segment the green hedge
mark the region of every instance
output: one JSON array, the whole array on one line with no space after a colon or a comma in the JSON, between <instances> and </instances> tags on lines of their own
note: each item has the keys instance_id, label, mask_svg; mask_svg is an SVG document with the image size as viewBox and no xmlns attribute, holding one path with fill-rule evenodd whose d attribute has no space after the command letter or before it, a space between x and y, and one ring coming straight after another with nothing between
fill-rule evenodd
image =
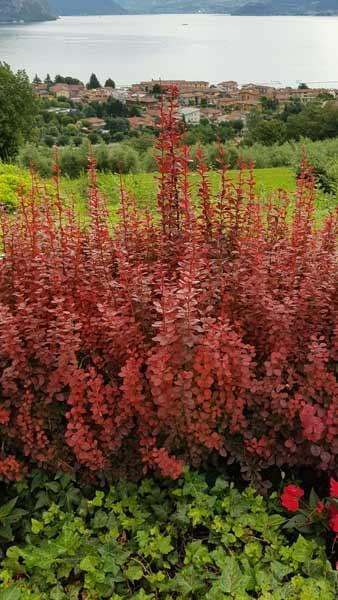
<instances>
[{"instance_id":1,"label":"green hedge","mask_svg":"<svg viewBox=\"0 0 338 600\"><path fill-rule=\"evenodd\" d=\"M0 162L0 205L5 207L11 211L17 206L18 198L18 192L20 189L27 193L31 185L31 179L28 172L13 165L8 165Z\"/></svg>"},{"instance_id":2,"label":"green hedge","mask_svg":"<svg viewBox=\"0 0 338 600\"><path fill-rule=\"evenodd\" d=\"M296 142L288 142L266 146L257 143L251 146L239 146L231 142L224 145L227 160L231 169L236 169L240 157L246 161L254 161L256 168L292 167L296 172L305 153L308 157L311 164L330 171L330 177L335 185L338 181L337 169L338 159L338 138L315 142L306 139ZM146 133L140 138L131 138L120 143L95 145L90 148L97 160L97 166L99 171L120 173L153 172L157 170L154 147L149 147L149 140ZM27 167L32 163L40 175L44 177L52 176L53 169L53 158L54 150L47 147L28 144L21 148L17 160L20 167ZM86 169L88 152L90 147L87 142L78 147L66 146L58 149L60 166L64 175L75 179ZM219 144L213 143L202 145L206 163L211 170L219 169ZM202 147L198 144L190 147L191 162L190 167L195 171L197 166L196 153Z\"/></svg>"},{"instance_id":3,"label":"green hedge","mask_svg":"<svg viewBox=\"0 0 338 600\"><path fill-rule=\"evenodd\" d=\"M0 572L0 600L121 600L172 600L177 599L212 600L257 598L261 600L333 600L338 597L337 575L326 558L324 543L321 539L308 539L285 528L286 520L276 494L265 500L250 488L240 492L222 478L208 484L201 474L188 472L177 482L158 483L152 479L144 480L141 485L122 483L104 490L96 490L84 485L80 489L68 475L59 475L52 481L37 471L28 482L9 487L10 494L0 508L0 519L3 554Z\"/></svg>"}]
</instances>

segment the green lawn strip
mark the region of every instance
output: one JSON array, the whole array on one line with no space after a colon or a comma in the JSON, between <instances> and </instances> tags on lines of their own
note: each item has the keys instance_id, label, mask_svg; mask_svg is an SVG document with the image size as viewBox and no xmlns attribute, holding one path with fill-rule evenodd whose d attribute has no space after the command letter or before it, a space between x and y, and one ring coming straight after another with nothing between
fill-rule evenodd
<instances>
[{"instance_id":1,"label":"green lawn strip","mask_svg":"<svg viewBox=\"0 0 338 600\"><path fill-rule=\"evenodd\" d=\"M130 174L120 177L112 174L98 173L98 179L99 187L106 197L112 216L116 216L116 211L119 204L120 187L121 181L127 190L137 198L138 204L142 207L154 207L156 202L157 181L156 174L150 173L144 173ZM282 188L288 191L293 191L295 187L295 182L293 173L291 169L283 168L277 168L273 169L259 169L255 170L256 184L256 192L264 194ZM87 178L84 174L80 179L72 180L65 178L61 178L61 188L62 192L65 197L70 196L74 197L77 205L81 214L86 212L87 182ZM220 178L218 172L210 172L209 175L212 192L216 194L219 187L219 182ZM194 173L191 176L191 186L193 197L197 194L199 178L198 174ZM234 181L238 178L238 171L230 171L229 174Z\"/></svg>"},{"instance_id":2,"label":"green lawn strip","mask_svg":"<svg viewBox=\"0 0 338 600\"><path fill-rule=\"evenodd\" d=\"M98 173L98 179L99 187L107 199L110 215L113 222L117 220L117 210L119 205L120 185L121 179L126 189L136 197L139 206L152 209L156 203L156 194L157 186L156 173L146 173L128 174L121 177L110 173ZM281 168L273 168L257 169L253 172L256 179L256 192L261 195L262 200L266 200L269 195L278 189L282 189L289 192L294 192L296 183L293 169L283 167ZM22 185L23 189L27 191L30 185L31 177L27 171L10 165L0 164L0 203L9 204L12 208L15 204L15 197L18 187ZM81 217L86 218L87 210L87 198L88 178L84 173L79 179L71 179L61 176L61 192L65 202L74 201ZM329 211L338 206L338 197L330 196L318 191L316 202L316 219L318 223L323 222ZM219 187L219 173L210 171L209 176L212 191L215 195ZM196 196L198 187L199 177L197 173L192 173L191 178L192 196ZM238 177L238 171L229 171L230 178L235 181ZM47 181L47 187L52 184Z\"/></svg>"},{"instance_id":3,"label":"green lawn strip","mask_svg":"<svg viewBox=\"0 0 338 600\"><path fill-rule=\"evenodd\" d=\"M98 173L99 188L106 197L111 217L114 222L117 217L117 211L119 204L120 189L121 181L127 190L136 197L139 206L154 209L156 202L157 183L156 174L150 173L125 174L122 178L116 175L105 173ZM256 180L256 192L261 195L265 201L270 194L280 189L294 193L296 185L294 172L288 168L267 168L265 169L256 169L254 173ZM70 196L74 198L80 214L85 218L87 202L87 178L84 174L80 179L72 180L61 177L61 189L65 198ZM316 219L318 223L322 222L330 211L338 204L338 199L332 196L327 196L318 190L316 202ZM212 191L215 195L219 188L220 178L218 172L210 172L209 177ZM196 197L199 179L198 173L191 173L191 188L193 197ZM238 177L238 171L229 171L230 176L235 182Z\"/></svg>"}]
</instances>

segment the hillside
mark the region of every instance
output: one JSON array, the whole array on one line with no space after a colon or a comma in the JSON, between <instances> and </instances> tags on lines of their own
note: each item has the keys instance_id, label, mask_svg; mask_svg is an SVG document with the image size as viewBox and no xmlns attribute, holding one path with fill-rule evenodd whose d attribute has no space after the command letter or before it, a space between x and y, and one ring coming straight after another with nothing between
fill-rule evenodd
<instances>
[{"instance_id":1,"label":"hillside","mask_svg":"<svg viewBox=\"0 0 338 600\"><path fill-rule=\"evenodd\" d=\"M27 22L51 20L56 19L57 11L53 10L47 0L0 0L0 22L13 22L22 21Z\"/></svg>"},{"instance_id":2,"label":"hillside","mask_svg":"<svg viewBox=\"0 0 338 600\"><path fill-rule=\"evenodd\" d=\"M235 9L244 4L244 0L119 0L122 6L130 13L146 13L150 14L167 13L195 13L199 12L206 13L230 13L232 9Z\"/></svg>"},{"instance_id":3,"label":"hillside","mask_svg":"<svg viewBox=\"0 0 338 600\"><path fill-rule=\"evenodd\" d=\"M250 2L232 11L232 14L239 15L251 15L255 16L274 15L333 15L338 14L338 0L267 0L269 1L254 2Z\"/></svg>"},{"instance_id":4,"label":"hillside","mask_svg":"<svg viewBox=\"0 0 338 600\"><path fill-rule=\"evenodd\" d=\"M195 13L199 12L210 13L225 13L235 15L306 15L338 14L338 0L259 0L255 1L241 0L118 0L125 10L131 13Z\"/></svg>"},{"instance_id":5,"label":"hillside","mask_svg":"<svg viewBox=\"0 0 338 600\"><path fill-rule=\"evenodd\" d=\"M126 14L127 11L119 4L113 0L51 0L52 5L58 14L65 16L78 15L111 15Z\"/></svg>"}]
</instances>

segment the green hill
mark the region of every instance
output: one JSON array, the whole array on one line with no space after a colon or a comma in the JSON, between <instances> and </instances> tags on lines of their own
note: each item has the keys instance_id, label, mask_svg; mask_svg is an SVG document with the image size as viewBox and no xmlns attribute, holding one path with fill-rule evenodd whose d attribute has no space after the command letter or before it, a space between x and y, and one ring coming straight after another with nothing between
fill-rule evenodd
<instances>
[{"instance_id":1,"label":"green hill","mask_svg":"<svg viewBox=\"0 0 338 600\"><path fill-rule=\"evenodd\" d=\"M307 15L326 14L330 15L338 14L338 0L240 0L119 0L120 4L130 13L195 13L199 12L210 13L226 13L236 15Z\"/></svg>"},{"instance_id":2,"label":"green hill","mask_svg":"<svg viewBox=\"0 0 338 600\"><path fill-rule=\"evenodd\" d=\"M119 0L122 6L131 13L147 13L151 14L166 13L195 13L199 12L208 13L230 13L232 9L234 9L244 4L244 0Z\"/></svg>"},{"instance_id":3,"label":"green hill","mask_svg":"<svg viewBox=\"0 0 338 600\"><path fill-rule=\"evenodd\" d=\"M50 0L57 13L64 16L77 15L109 15L126 14L127 11L118 3L113 0Z\"/></svg>"},{"instance_id":4,"label":"green hill","mask_svg":"<svg viewBox=\"0 0 338 600\"><path fill-rule=\"evenodd\" d=\"M27 22L51 20L56 19L57 11L53 10L47 0L0 0L0 22L15 22L22 21Z\"/></svg>"},{"instance_id":5,"label":"green hill","mask_svg":"<svg viewBox=\"0 0 338 600\"><path fill-rule=\"evenodd\" d=\"M233 11L232 14L239 15L255 15L259 16L270 15L333 15L338 14L338 0L273 0L263 1L265 0L258 2L249 2Z\"/></svg>"}]
</instances>

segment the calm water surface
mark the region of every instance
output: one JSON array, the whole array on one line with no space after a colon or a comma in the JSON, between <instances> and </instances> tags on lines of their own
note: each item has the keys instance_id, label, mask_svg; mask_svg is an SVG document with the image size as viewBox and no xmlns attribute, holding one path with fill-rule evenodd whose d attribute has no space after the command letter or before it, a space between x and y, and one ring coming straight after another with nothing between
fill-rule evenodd
<instances>
[{"instance_id":1,"label":"calm water surface","mask_svg":"<svg viewBox=\"0 0 338 600\"><path fill-rule=\"evenodd\" d=\"M24 25L0 25L0 60L8 62L13 68L25 68L29 74L71 74L85 80L93 70L103 79L111 75L120 85L153 77L170 78L204 79L214 83L227 79L235 79L241 82L257 82L294 84L298 81L317 82L333 82L338 79L338 18L312 17L237 17L210 15L158 15L146 16L64 17L55 22Z\"/></svg>"}]
</instances>

